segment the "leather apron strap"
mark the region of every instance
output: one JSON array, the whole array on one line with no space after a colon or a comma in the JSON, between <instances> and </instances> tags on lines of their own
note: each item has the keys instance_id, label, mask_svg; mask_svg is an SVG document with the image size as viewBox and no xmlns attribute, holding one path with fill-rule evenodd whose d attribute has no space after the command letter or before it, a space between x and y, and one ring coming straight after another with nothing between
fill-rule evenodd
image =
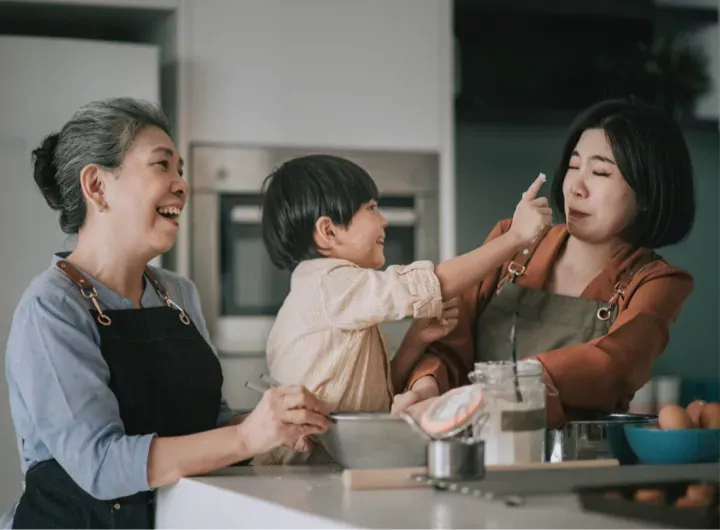
<instances>
[{"instance_id":1,"label":"leather apron strap","mask_svg":"<svg viewBox=\"0 0 720 530\"><path fill-rule=\"evenodd\" d=\"M97 313L97 321L104 326L108 326L112 324L112 319L104 313L98 302L98 294L96 289L92 283L79 270L66 260L60 260L56 263L56 267L76 285L80 291L82 295L92 303ZM185 311L170 298L166 290L154 273L149 268L145 268L144 275L151 284L152 284L158 295L168 306L178 311L180 320L186 325L190 325L190 320Z\"/></svg>"}]
</instances>

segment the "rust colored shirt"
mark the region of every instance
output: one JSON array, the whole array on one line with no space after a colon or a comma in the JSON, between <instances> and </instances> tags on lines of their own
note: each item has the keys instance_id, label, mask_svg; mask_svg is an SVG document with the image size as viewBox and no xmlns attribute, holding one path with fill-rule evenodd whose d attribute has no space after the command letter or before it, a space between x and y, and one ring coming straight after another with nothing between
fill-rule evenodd
<instances>
[{"instance_id":1,"label":"rust colored shirt","mask_svg":"<svg viewBox=\"0 0 720 530\"><path fill-rule=\"evenodd\" d=\"M536 355L545 368L546 376L559 392L558 398L548 398L548 427L558 427L588 411L616 412L626 410L635 392L650 380L652 364L666 348L669 340L669 326L677 319L683 303L693 290L693 278L688 272L673 267L661 259L657 259L634 275L618 305L618 314L608 333L587 343L574 344ZM475 323L507 269L509 262L462 295L458 325L448 336L431 345L415 367L409 379L408 387L424 376L431 375L436 379L441 393L468 382L468 374L473 368L475 357ZM523 274L515 282L528 288L543 289L550 279L553 268L569 234L565 224L552 227L538 245ZM608 301L621 274L636 263L648 260L651 250L627 245L618 250L599 275L587 285L580 297L597 300ZM510 219L499 223L485 241L498 237L510 228Z\"/></svg>"}]
</instances>

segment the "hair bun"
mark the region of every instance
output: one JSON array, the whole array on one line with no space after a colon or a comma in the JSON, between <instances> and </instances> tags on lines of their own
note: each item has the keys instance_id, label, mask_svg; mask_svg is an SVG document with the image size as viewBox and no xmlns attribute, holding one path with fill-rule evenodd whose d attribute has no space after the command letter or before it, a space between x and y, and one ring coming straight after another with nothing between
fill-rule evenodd
<instances>
[{"instance_id":1,"label":"hair bun","mask_svg":"<svg viewBox=\"0 0 720 530\"><path fill-rule=\"evenodd\" d=\"M54 160L55 151L59 140L59 133L54 133L45 137L41 145L32 152L32 158L34 170L34 179L41 191L47 203L52 209L57 210L62 209L62 198L61 191L56 178L57 170Z\"/></svg>"}]
</instances>

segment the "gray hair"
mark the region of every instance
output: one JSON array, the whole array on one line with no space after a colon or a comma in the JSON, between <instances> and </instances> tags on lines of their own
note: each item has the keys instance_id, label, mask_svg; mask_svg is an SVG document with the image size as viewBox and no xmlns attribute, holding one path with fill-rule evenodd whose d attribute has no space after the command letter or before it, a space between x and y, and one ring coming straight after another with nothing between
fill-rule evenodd
<instances>
[{"instance_id":1,"label":"gray hair","mask_svg":"<svg viewBox=\"0 0 720 530\"><path fill-rule=\"evenodd\" d=\"M49 206L60 213L60 226L64 233L76 234L86 220L86 205L79 178L82 169L89 164L96 164L111 171L120 167L137 134L142 130L151 126L158 127L170 136L170 129L167 119L161 110L147 101L128 98L115 98L107 100L92 102L80 108L58 133L49 134L33 153L34 179Z\"/></svg>"}]
</instances>

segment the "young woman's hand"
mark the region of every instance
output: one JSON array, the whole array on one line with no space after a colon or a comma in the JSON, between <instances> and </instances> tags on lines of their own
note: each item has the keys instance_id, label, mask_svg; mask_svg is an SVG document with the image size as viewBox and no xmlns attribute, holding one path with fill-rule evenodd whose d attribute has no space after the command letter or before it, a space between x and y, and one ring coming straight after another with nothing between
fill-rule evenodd
<instances>
[{"instance_id":1,"label":"young woman's hand","mask_svg":"<svg viewBox=\"0 0 720 530\"><path fill-rule=\"evenodd\" d=\"M417 411L424 407L420 404L435 397L439 396L439 391L437 382L433 376L426 376L416 381L412 388L405 392L394 396L393 402L391 410L391 414L396 415L405 410L409 412L412 410Z\"/></svg>"},{"instance_id":2,"label":"young woman's hand","mask_svg":"<svg viewBox=\"0 0 720 530\"><path fill-rule=\"evenodd\" d=\"M457 324L458 320L459 311L458 307L460 298L456 297L443 303L443 311L440 318L430 318L414 319L412 324L413 332L417 334L418 339L425 344L429 344L444 337L454 329Z\"/></svg>"},{"instance_id":3,"label":"young woman's hand","mask_svg":"<svg viewBox=\"0 0 720 530\"><path fill-rule=\"evenodd\" d=\"M328 417L329 409L308 390L301 386L286 386L268 389L257 406L237 427L238 438L241 446L249 455L260 455L281 445L300 450L309 448L306 437L325 432L332 423Z\"/></svg>"}]
</instances>

